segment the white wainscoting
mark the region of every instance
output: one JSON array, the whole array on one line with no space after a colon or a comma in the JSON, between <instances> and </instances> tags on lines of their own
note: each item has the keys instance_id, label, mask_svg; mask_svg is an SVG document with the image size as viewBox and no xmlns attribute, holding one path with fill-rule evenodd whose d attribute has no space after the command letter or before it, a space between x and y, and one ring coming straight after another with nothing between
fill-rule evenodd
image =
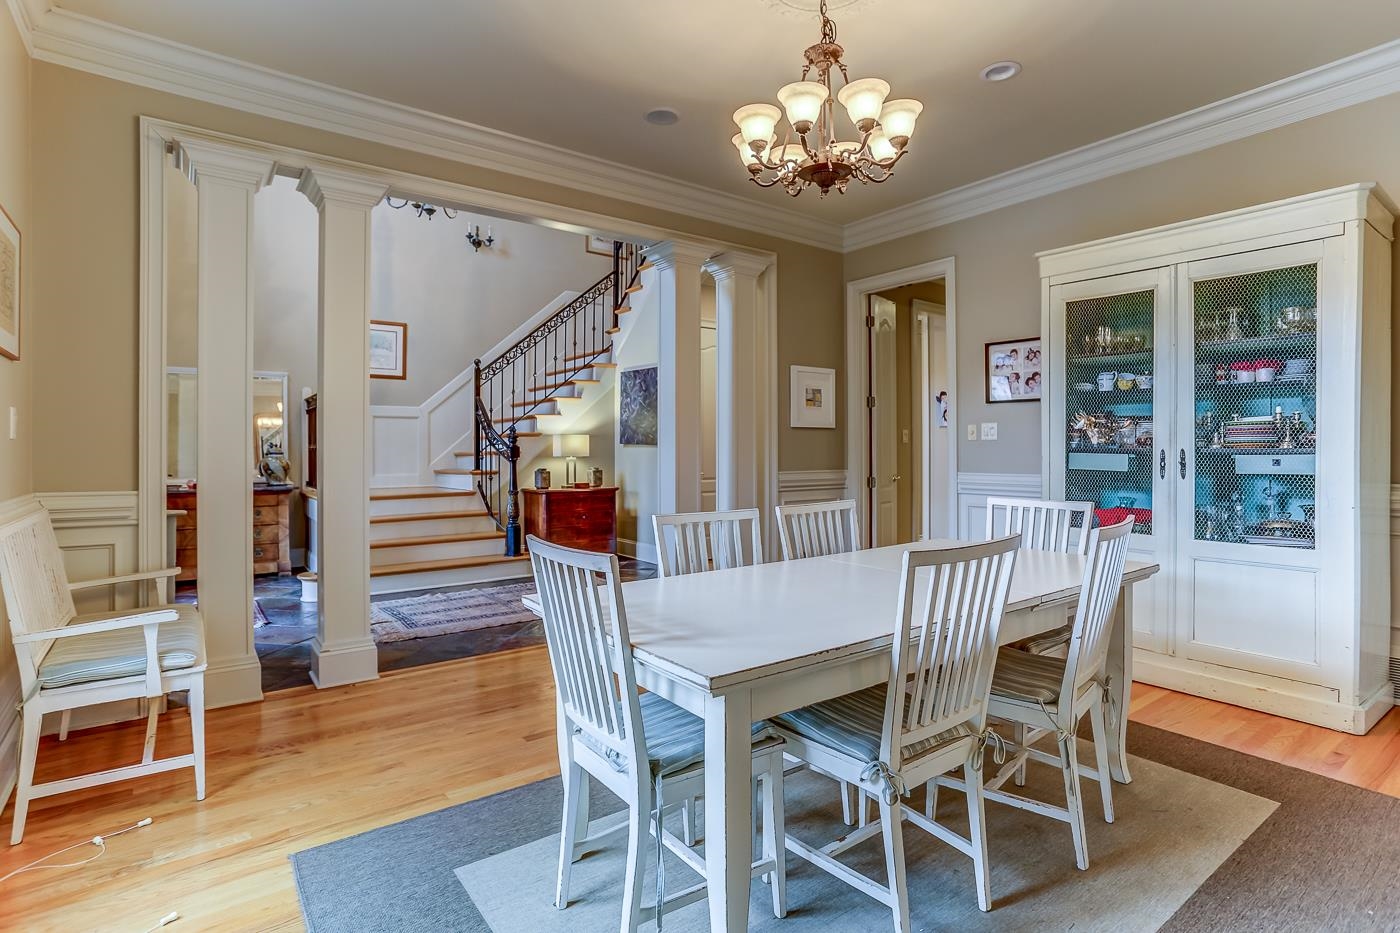
<instances>
[{"instance_id":1,"label":"white wainscoting","mask_svg":"<svg viewBox=\"0 0 1400 933\"><path fill-rule=\"evenodd\" d=\"M835 500L846 498L847 471L843 469L830 470L780 471L778 477L778 502L783 505Z\"/></svg>"},{"instance_id":2,"label":"white wainscoting","mask_svg":"<svg viewBox=\"0 0 1400 933\"><path fill-rule=\"evenodd\" d=\"M979 473L959 472L957 479L958 538L977 540L984 536L986 525L986 499L991 496L1038 498L1042 496L1041 478L1039 474L1003 473Z\"/></svg>"}]
</instances>

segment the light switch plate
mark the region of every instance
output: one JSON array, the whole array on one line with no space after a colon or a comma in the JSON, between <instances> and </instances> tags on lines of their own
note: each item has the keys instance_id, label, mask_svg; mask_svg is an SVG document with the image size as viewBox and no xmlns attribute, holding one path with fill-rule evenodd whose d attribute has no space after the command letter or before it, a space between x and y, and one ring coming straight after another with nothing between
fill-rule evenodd
<instances>
[{"instance_id":1,"label":"light switch plate","mask_svg":"<svg viewBox=\"0 0 1400 933\"><path fill-rule=\"evenodd\" d=\"M981 425L981 439L985 441L993 441L997 440L998 434L998 422L983 422Z\"/></svg>"},{"instance_id":2,"label":"light switch plate","mask_svg":"<svg viewBox=\"0 0 1400 933\"><path fill-rule=\"evenodd\" d=\"M9 439L13 440L17 438L18 422L18 412L15 406L9 406L8 433Z\"/></svg>"},{"instance_id":3,"label":"light switch plate","mask_svg":"<svg viewBox=\"0 0 1400 933\"><path fill-rule=\"evenodd\" d=\"M967 424L967 439L970 441L976 441L978 438L978 428L976 424Z\"/></svg>"}]
</instances>

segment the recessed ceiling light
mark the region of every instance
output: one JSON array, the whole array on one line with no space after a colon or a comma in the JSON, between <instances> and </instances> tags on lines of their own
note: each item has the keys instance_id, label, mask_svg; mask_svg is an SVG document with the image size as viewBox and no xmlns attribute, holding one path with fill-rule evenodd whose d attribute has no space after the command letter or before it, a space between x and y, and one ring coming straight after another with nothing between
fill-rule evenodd
<instances>
[{"instance_id":1,"label":"recessed ceiling light","mask_svg":"<svg viewBox=\"0 0 1400 933\"><path fill-rule=\"evenodd\" d=\"M669 126L678 123L680 119L680 115L674 108L664 107L651 110L644 115L645 121L652 125L663 126Z\"/></svg>"},{"instance_id":2,"label":"recessed ceiling light","mask_svg":"<svg viewBox=\"0 0 1400 933\"><path fill-rule=\"evenodd\" d=\"M1017 76L1022 71L1022 66L1017 62L1008 60L994 63L981 70L980 76L984 81L997 82L1008 80Z\"/></svg>"}]
</instances>

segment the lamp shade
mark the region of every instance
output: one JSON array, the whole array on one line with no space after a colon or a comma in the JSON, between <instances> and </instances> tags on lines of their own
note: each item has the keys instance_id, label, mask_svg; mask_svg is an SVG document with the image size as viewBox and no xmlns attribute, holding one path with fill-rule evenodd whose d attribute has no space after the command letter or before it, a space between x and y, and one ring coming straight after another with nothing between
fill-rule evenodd
<instances>
[{"instance_id":1,"label":"lamp shade","mask_svg":"<svg viewBox=\"0 0 1400 933\"><path fill-rule=\"evenodd\" d=\"M766 142L773 134L775 125L782 113L778 107L761 102L744 106L735 111L733 118L745 142L751 143L757 140Z\"/></svg>"},{"instance_id":2,"label":"lamp shade","mask_svg":"<svg viewBox=\"0 0 1400 933\"><path fill-rule=\"evenodd\" d=\"M916 121L924 106L920 102L908 98L885 102L879 120L886 137L893 141L902 138L906 140L912 135Z\"/></svg>"},{"instance_id":3,"label":"lamp shade","mask_svg":"<svg viewBox=\"0 0 1400 933\"><path fill-rule=\"evenodd\" d=\"M877 120L890 89L888 82L878 78L864 78L847 83L837 95L840 103L845 107L852 122L858 126L865 120Z\"/></svg>"},{"instance_id":4,"label":"lamp shade","mask_svg":"<svg viewBox=\"0 0 1400 933\"><path fill-rule=\"evenodd\" d=\"M777 93L777 98L785 109L789 123L801 133L802 127L816 122L829 93L827 87L819 82L809 81L800 81L785 85Z\"/></svg>"},{"instance_id":5,"label":"lamp shade","mask_svg":"<svg viewBox=\"0 0 1400 933\"><path fill-rule=\"evenodd\" d=\"M584 434L560 434L553 436L553 456L566 458L585 457L590 456L590 435Z\"/></svg>"},{"instance_id":6,"label":"lamp shade","mask_svg":"<svg viewBox=\"0 0 1400 933\"><path fill-rule=\"evenodd\" d=\"M880 129L871 133L868 142L869 150L872 158L880 162L886 162L896 157L899 153Z\"/></svg>"}]
</instances>

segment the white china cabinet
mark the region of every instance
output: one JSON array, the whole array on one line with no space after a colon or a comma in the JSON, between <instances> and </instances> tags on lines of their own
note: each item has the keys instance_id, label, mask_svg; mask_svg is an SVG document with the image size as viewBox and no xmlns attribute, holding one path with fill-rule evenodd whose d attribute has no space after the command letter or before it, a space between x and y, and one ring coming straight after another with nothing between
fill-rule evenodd
<instances>
[{"instance_id":1,"label":"white china cabinet","mask_svg":"<svg viewBox=\"0 0 1400 933\"><path fill-rule=\"evenodd\" d=\"M1045 490L1053 498L1092 501L1101 524L1136 516L1132 554L1160 562L1164 572L1139 586L1133 611L1136 679L1347 731L1365 733L1393 703L1386 671L1390 645L1391 214L1376 187L1365 183L1039 254L1043 294Z\"/></svg>"}]
</instances>

